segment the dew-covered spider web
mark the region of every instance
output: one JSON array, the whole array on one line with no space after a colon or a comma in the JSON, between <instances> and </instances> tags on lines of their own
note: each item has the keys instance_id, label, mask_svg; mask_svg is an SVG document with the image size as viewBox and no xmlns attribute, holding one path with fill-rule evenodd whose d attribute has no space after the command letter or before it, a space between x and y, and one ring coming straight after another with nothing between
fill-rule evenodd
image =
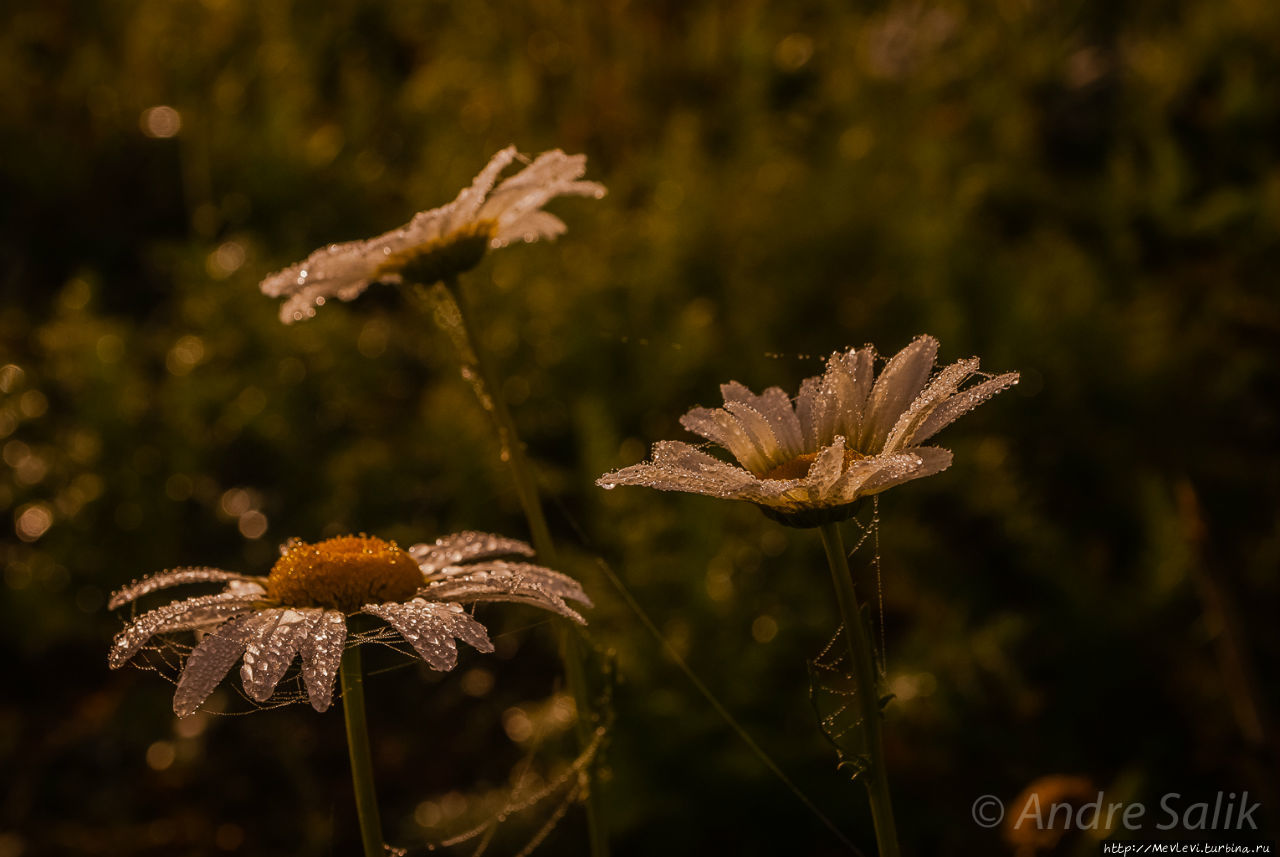
<instances>
[{"instance_id":1,"label":"dew-covered spider web","mask_svg":"<svg viewBox=\"0 0 1280 857\"><path fill-rule=\"evenodd\" d=\"M823 733L836 749L839 757L838 767L855 778L864 772L868 750L864 742L865 731L859 728L861 724L856 683L851 675L842 623L815 659L808 663L810 682L810 699ZM882 682L886 674L886 655L883 588L879 542L879 520L878 498L873 497L871 520L864 524L856 518L851 520L862 531L849 553L851 557L868 545L872 554L871 565L875 572L879 622L878 651L873 654L878 680ZM871 625L870 605L863 604L861 620ZM878 708L888 700L879 699Z\"/></svg>"},{"instance_id":2,"label":"dew-covered spider web","mask_svg":"<svg viewBox=\"0 0 1280 857\"><path fill-rule=\"evenodd\" d=\"M588 744L569 760L550 748L553 739L570 728L576 715L571 697L559 691L531 708L531 722L537 724L527 743L528 749L512 769L504 787L464 794L458 791L423 798L414 817L427 831L418 843L407 847L387 846L389 854L401 857L429 852L467 854L478 857L486 853L505 824L519 820L512 834L504 837L504 852L526 857L542 845L575 803L582 801L588 791L588 767L598 764L612 727L614 670L612 657L591 646L592 658L597 668L599 692L593 701L594 729ZM297 704L310 704L299 663L295 661L266 702L254 701L244 689L234 666L201 713L222 716L237 716ZM135 667L156 673L176 686L187 658L200 640L188 631L154 636L129 663ZM349 632L345 646L377 645L398 655L395 662L368 671L365 678L422 666L422 660L398 632L386 625ZM495 636L495 640L550 624L542 620ZM465 810L440 813L432 807L456 810L460 804ZM341 698L340 688L334 687L335 702ZM228 703L228 689L236 698ZM447 819L431 818L433 812Z\"/></svg>"}]
</instances>

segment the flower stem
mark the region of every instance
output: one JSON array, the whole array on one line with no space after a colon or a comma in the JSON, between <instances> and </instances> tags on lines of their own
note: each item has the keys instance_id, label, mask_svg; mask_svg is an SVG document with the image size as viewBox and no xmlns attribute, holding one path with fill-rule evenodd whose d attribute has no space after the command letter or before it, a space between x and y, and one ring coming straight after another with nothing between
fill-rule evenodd
<instances>
[{"instance_id":1,"label":"flower stem","mask_svg":"<svg viewBox=\"0 0 1280 857\"><path fill-rule=\"evenodd\" d=\"M344 650L340 665L340 675L343 705L356 805L365 857L383 857L385 851L377 803L365 709L362 658L359 646L351 645Z\"/></svg>"},{"instance_id":2,"label":"flower stem","mask_svg":"<svg viewBox=\"0 0 1280 857\"><path fill-rule=\"evenodd\" d=\"M862 618L840 532L836 523L823 523L820 531L830 568L849 652L849 664L855 686L855 703L858 708L858 724L866 751L866 768L861 775L867 790L878 848L881 857L896 857L900 854L883 753L881 731L881 716L870 642Z\"/></svg>"},{"instance_id":3,"label":"flower stem","mask_svg":"<svg viewBox=\"0 0 1280 857\"><path fill-rule=\"evenodd\" d=\"M465 300L456 277L430 288L416 284L414 290L424 308L433 314L437 324L449 334L463 366L463 375L470 383L483 409L490 415L499 441L501 458L506 462L529 529L533 545L540 562L552 567L556 565L556 550L544 514L532 467L527 457L514 420L505 402L499 377L476 335ZM560 631L560 649L567 687L574 700L577 714L575 728L580 749L585 750L593 741L593 708L587 683L583 644L573 629L563 622ZM598 794L595 765L591 763L582 773L591 857L608 857L608 842Z\"/></svg>"}]
</instances>

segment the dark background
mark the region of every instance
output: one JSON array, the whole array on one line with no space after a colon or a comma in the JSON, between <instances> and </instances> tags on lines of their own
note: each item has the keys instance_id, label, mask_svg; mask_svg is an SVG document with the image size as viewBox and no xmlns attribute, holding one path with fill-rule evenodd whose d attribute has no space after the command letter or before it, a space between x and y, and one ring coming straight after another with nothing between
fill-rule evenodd
<instances>
[{"instance_id":1,"label":"dark background","mask_svg":"<svg viewBox=\"0 0 1280 857\"><path fill-rule=\"evenodd\" d=\"M256 282L325 242L370 236L450 199L502 145L583 152L609 197L553 203L571 230L558 242L495 252L463 280L538 468L565 565L595 596L589 637L616 670L604 795L617 854L843 854L842 846L747 750L645 633L594 562L604 557L693 667L813 801L868 853L874 850L862 790L839 771L808 703L806 666L838 624L817 534L780 528L743 503L592 485L599 473L643 459L653 440L688 438L676 421L693 404L716 405L721 381L796 389L832 350L872 342L888 355L924 331L940 337L943 362L978 354L990 370L1021 370L1024 382L943 433L954 467L883 495L879 546L890 688L886 742L899 822L909 854L1015 854L1015 845L970 820L970 803L985 792L1010 800L1028 788L1148 803L1247 790L1277 829L1276 681L1280 498L1277 269L1280 265L1280 4L1269 2L629 3L144 3L8 3L0 18L0 504L3 514L0 854L351 854L357 843L340 714L299 706L175 722L167 683L148 671L107 672L106 649L121 620L105 611L105 596L132 577L187 563L265 573L283 539L366 531L409 543L466 527L527 535L488 426L446 340L387 287L286 328ZM549 777L573 755L556 710L559 664L545 616L519 608L481 612L501 633L500 657L471 656L444 678L393 659L371 683L371 722L387 836L414 851L490 816L524 758ZM514 853L552 812L554 801L508 821L493 853ZM575 809L552 834L544 853L584 854L582 814ZM872 549L853 557L863 598L878 601ZM229 682L212 707L250 712Z\"/></svg>"}]
</instances>

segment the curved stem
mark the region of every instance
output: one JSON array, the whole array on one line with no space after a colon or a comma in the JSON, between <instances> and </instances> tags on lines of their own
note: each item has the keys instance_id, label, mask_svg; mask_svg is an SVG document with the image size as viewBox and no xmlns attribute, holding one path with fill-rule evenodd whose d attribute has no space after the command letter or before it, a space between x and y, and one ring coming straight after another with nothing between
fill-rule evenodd
<instances>
[{"instance_id":1,"label":"curved stem","mask_svg":"<svg viewBox=\"0 0 1280 857\"><path fill-rule=\"evenodd\" d=\"M365 857L383 857L385 851L374 782L365 708L361 651L358 645L350 645L343 653L339 669L342 692L342 698L351 765L356 806Z\"/></svg>"},{"instance_id":2,"label":"curved stem","mask_svg":"<svg viewBox=\"0 0 1280 857\"><path fill-rule=\"evenodd\" d=\"M837 523L823 523L820 530L824 547L832 574L836 597L840 611L849 653L849 665L855 685L855 703L858 707L858 718L867 754L867 766L861 777L867 789L878 848L881 857L897 857L900 853L883 754L881 732L881 716L870 642L863 622L843 544Z\"/></svg>"},{"instance_id":3,"label":"curved stem","mask_svg":"<svg viewBox=\"0 0 1280 857\"><path fill-rule=\"evenodd\" d=\"M463 365L463 375L470 383L483 409L490 415L499 441L501 456L508 465L514 487L524 514L538 559L549 567L556 564L556 550L547 524L532 467L527 457L514 420L505 402L499 377L474 330L464 296L455 277L430 288L418 283L412 288L425 308L432 313L437 324L448 333ZM560 646L567 687L574 700L577 714L574 730L581 750L585 750L593 741L593 708L586 679L585 656L581 642L571 627L563 622L560 631ZM596 783L595 767L592 763L582 773L591 857L608 857L608 843Z\"/></svg>"}]
</instances>

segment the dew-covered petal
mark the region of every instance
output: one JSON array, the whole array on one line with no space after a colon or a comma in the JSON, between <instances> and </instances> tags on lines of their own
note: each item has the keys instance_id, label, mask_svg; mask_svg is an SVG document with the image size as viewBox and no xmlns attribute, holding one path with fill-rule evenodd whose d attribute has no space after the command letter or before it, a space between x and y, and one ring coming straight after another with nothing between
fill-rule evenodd
<instances>
[{"instance_id":1,"label":"dew-covered petal","mask_svg":"<svg viewBox=\"0 0 1280 857\"><path fill-rule=\"evenodd\" d=\"M800 422L806 449L819 449L824 443L819 437L819 424L825 420L828 404L823 395L823 376L805 378L801 384L795 407L795 411Z\"/></svg>"},{"instance_id":2,"label":"dew-covered petal","mask_svg":"<svg viewBox=\"0 0 1280 857\"><path fill-rule=\"evenodd\" d=\"M843 435L849 444L861 435L867 417L868 401L871 392L874 373L874 350L869 347L846 352L833 358L824 375L824 384L832 398L834 413L830 416L831 426L822 437L822 442L827 442L836 435Z\"/></svg>"},{"instance_id":3,"label":"dew-covered petal","mask_svg":"<svg viewBox=\"0 0 1280 857\"><path fill-rule=\"evenodd\" d=\"M607 489L619 485L636 485L664 490L706 494L723 498L736 497L740 492L749 490L760 481L744 469L724 462L685 443L676 441L663 441L655 444L652 463L641 463L606 474L597 480L597 484Z\"/></svg>"},{"instance_id":4,"label":"dew-covered petal","mask_svg":"<svg viewBox=\"0 0 1280 857\"><path fill-rule=\"evenodd\" d=\"M461 191L449 207L450 211L442 220L441 231L448 231L469 222L477 213L502 173L517 157L516 146L508 146L495 154L467 188Z\"/></svg>"},{"instance_id":5,"label":"dew-covered petal","mask_svg":"<svg viewBox=\"0 0 1280 857\"><path fill-rule=\"evenodd\" d=\"M517 241L529 243L541 240L553 240L568 230L565 223L557 216L541 210L533 210L514 220L501 224L491 239L491 244L496 247L501 247Z\"/></svg>"},{"instance_id":6,"label":"dew-covered petal","mask_svg":"<svg viewBox=\"0 0 1280 857\"><path fill-rule=\"evenodd\" d=\"M230 592L191 598L159 607L140 616L116 635L109 656L109 666L114 669L120 667L136 654L152 637L158 634L212 626L251 609L257 596Z\"/></svg>"},{"instance_id":7,"label":"dew-covered petal","mask_svg":"<svg viewBox=\"0 0 1280 857\"><path fill-rule=\"evenodd\" d=\"M804 480L812 498L816 500L825 497L842 474L845 466L845 439L838 435L831 444L820 452L814 460Z\"/></svg>"},{"instance_id":8,"label":"dew-covered petal","mask_svg":"<svg viewBox=\"0 0 1280 857\"><path fill-rule=\"evenodd\" d=\"M175 692L173 707L178 717L186 717L193 713L223 679L244 650L247 637L263 622L263 617L257 613L233 619L205 636L187 658Z\"/></svg>"},{"instance_id":9,"label":"dew-covered petal","mask_svg":"<svg viewBox=\"0 0 1280 857\"><path fill-rule=\"evenodd\" d=\"M188 567L175 569L147 576L137 580L113 594L108 603L108 609L116 609L145 595L169 587L190 583L215 582L246 579L243 574L206 567Z\"/></svg>"},{"instance_id":10,"label":"dew-covered petal","mask_svg":"<svg viewBox=\"0 0 1280 857\"><path fill-rule=\"evenodd\" d=\"M554 197L569 195L601 197L606 193L604 187L594 182L576 181L586 172L586 155L569 156L558 149L541 154L520 172L502 182L490 195L477 215L478 219L496 221L500 227L524 216L527 212L540 208Z\"/></svg>"},{"instance_id":11,"label":"dew-covered petal","mask_svg":"<svg viewBox=\"0 0 1280 857\"><path fill-rule=\"evenodd\" d=\"M754 408L743 402L734 401L726 403L726 410L738 420L743 429L767 464L770 469L793 456L783 450L777 435L766 418Z\"/></svg>"},{"instance_id":12,"label":"dew-covered petal","mask_svg":"<svg viewBox=\"0 0 1280 857\"><path fill-rule=\"evenodd\" d=\"M804 437L801 425L789 396L779 387L768 388L760 395L753 394L750 389L736 381L721 385L721 391L728 410L733 411L731 403L740 402L762 416L768 423L776 443L787 458L804 452Z\"/></svg>"},{"instance_id":13,"label":"dew-covered petal","mask_svg":"<svg viewBox=\"0 0 1280 857\"><path fill-rule=\"evenodd\" d=\"M365 604L362 610L387 622L405 638L431 668L441 671L451 670L456 664L457 651L454 639L460 639L482 652L492 652L493 648L484 626L466 613L460 605L431 602L421 598L416 598L406 603Z\"/></svg>"},{"instance_id":14,"label":"dew-covered petal","mask_svg":"<svg viewBox=\"0 0 1280 857\"><path fill-rule=\"evenodd\" d=\"M568 598L590 605L590 601L576 581L555 571L526 563L497 561L468 567L468 573L455 575L429 583L419 593L421 597L434 601L467 603L499 601L527 604L552 611L583 624L585 620L564 602Z\"/></svg>"},{"instance_id":15,"label":"dew-covered petal","mask_svg":"<svg viewBox=\"0 0 1280 857\"><path fill-rule=\"evenodd\" d=\"M315 251L302 261L266 277L260 285L261 292L269 297L285 297L280 310L281 321L288 324L314 316L316 306L331 298L349 302L359 296L378 275L378 269L389 257L410 248L415 242L409 235L424 235L432 232L440 216L439 209L418 214L410 224L371 239L330 244Z\"/></svg>"},{"instance_id":16,"label":"dew-covered petal","mask_svg":"<svg viewBox=\"0 0 1280 857\"><path fill-rule=\"evenodd\" d=\"M446 591L454 584L465 585L472 579L500 580L515 579L526 585L532 585L558 598L574 600L592 607L592 602L575 579L558 571L530 563L504 560L475 563L449 569L442 579L428 583L426 588L433 592ZM450 597L437 600L466 600Z\"/></svg>"},{"instance_id":17,"label":"dew-covered petal","mask_svg":"<svg viewBox=\"0 0 1280 857\"><path fill-rule=\"evenodd\" d=\"M746 430L738 418L725 409L694 408L680 418L681 425L688 430L716 443L728 450L746 469L757 474L763 473L770 469L770 450L761 446Z\"/></svg>"},{"instance_id":18,"label":"dew-covered petal","mask_svg":"<svg viewBox=\"0 0 1280 857\"><path fill-rule=\"evenodd\" d=\"M883 483L883 488L913 478L922 465L922 458L913 451L858 460L849 463L845 471L830 488L830 497L837 504L848 503L873 492L872 485Z\"/></svg>"},{"instance_id":19,"label":"dew-covered petal","mask_svg":"<svg viewBox=\"0 0 1280 857\"><path fill-rule=\"evenodd\" d=\"M261 611L260 615L270 618L254 626L254 630L247 638L240 674L245 691L254 700L261 703L268 700L293 661L315 622L319 620L323 611L279 608Z\"/></svg>"},{"instance_id":20,"label":"dew-covered petal","mask_svg":"<svg viewBox=\"0 0 1280 857\"><path fill-rule=\"evenodd\" d=\"M874 358L873 350L869 347L834 353L829 359L822 376L807 379L802 383L795 410L802 429L806 450L815 451L831 443L837 435L846 436L846 442L855 446L864 416L866 402L871 386Z\"/></svg>"},{"instance_id":21,"label":"dew-covered petal","mask_svg":"<svg viewBox=\"0 0 1280 857\"><path fill-rule=\"evenodd\" d=\"M300 650L302 663L301 670L309 700L313 708L320 713L326 711L331 705L335 678L339 668L347 634L345 615L341 611L325 610L314 620Z\"/></svg>"},{"instance_id":22,"label":"dew-covered petal","mask_svg":"<svg viewBox=\"0 0 1280 857\"><path fill-rule=\"evenodd\" d=\"M914 447L898 455L886 457L885 461L906 456L914 456L917 461L910 467L883 467L864 482L858 492L864 495L874 494L899 484L939 473L949 467L952 462L952 453L948 450L936 447Z\"/></svg>"},{"instance_id":23,"label":"dew-covered petal","mask_svg":"<svg viewBox=\"0 0 1280 857\"><path fill-rule=\"evenodd\" d=\"M504 556L533 556L534 549L525 542L492 534L474 531L464 531L439 538L434 544L419 543L409 548L408 552L418 563L424 574L430 575L452 566L469 561Z\"/></svg>"},{"instance_id":24,"label":"dew-covered petal","mask_svg":"<svg viewBox=\"0 0 1280 857\"><path fill-rule=\"evenodd\" d=\"M888 363L876 381L868 400L867 411L859 438L858 450L873 453L881 451L890 430L901 414L923 389L932 369L938 346L937 340L930 336L919 336L894 356Z\"/></svg>"},{"instance_id":25,"label":"dew-covered petal","mask_svg":"<svg viewBox=\"0 0 1280 857\"><path fill-rule=\"evenodd\" d=\"M884 452L890 453L912 445L912 440L918 429L940 404L953 395L959 388L980 367L977 357L954 362L937 373L898 418L885 441Z\"/></svg>"},{"instance_id":26,"label":"dew-covered petal","mask_svg":"<svg viewBox=\"0 0 1280 857\"><path fill-rule=\"evenodd\" d=\"M1017 384L1019 380L1019 373L1012 372L1003 374L959 392L937 407L919 426L909 439L909 443L918 443L929 438L958 418L999 393Z\"/></svg>"}]
</instances>

